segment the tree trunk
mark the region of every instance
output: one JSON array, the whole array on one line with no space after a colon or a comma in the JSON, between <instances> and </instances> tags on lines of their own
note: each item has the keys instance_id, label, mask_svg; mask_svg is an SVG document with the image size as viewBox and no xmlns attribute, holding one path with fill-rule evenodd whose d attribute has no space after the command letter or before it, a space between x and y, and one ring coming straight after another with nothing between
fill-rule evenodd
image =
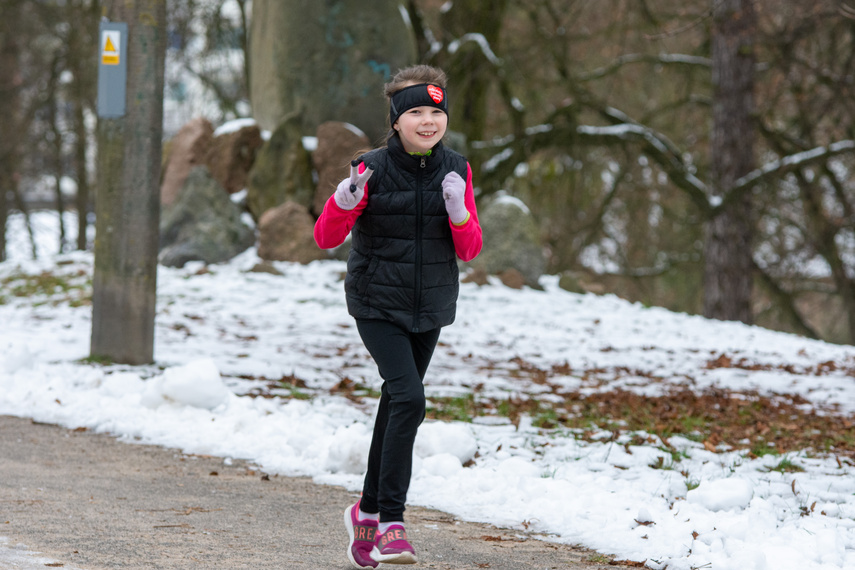
<instances>
[{"instance_id":1,"label":"tree trunk","mask_svg":"<svg viewBox=\"0 0 855 570\"><path fill-rule=\"evenodd\" d=\"M488 57L489 52L496 49L504 20L508 0L500 0L487 3L477 0L459 0L454 2L451 8L443 13L443 25L453 36L452 41L458 41L453 52L449 51L448 61L442 63L449 77L450 100L453 105L450 127L464 134L468 140L484 140L486 131L488 114L487 101L489 89L499 74L496 63ZM479 34L487 44L481 45L481 38L471 34Z\"/></svg>"},{"instance_id":2,"label":"tree trunk","mask_svg":"<svg viewBox=\"0 0 855 570\"><path fill-rule=\"evenodd\" d=\"M72 23L73 28L70 32L70 56L68 64L72 75L70 90L71 104L73 108L74 152L74 168L77 187L75 206L77 212L78 228L76 239L76 248L83 251L87 248L88 213L90 208L90 188L87 162L88 136L85 120L85 111L87 107L91 108L95 91L95 77L92 71L91 59L97 48L97 35L89 31L97 28L100 17L100 0L85 0L79 3L69 3L67 7L68 21Z\"/></svg>"},{"instance_id":3,"label":"tree trunk","mask_svg":"<svg viewBox=\"0 0 855 570\"><path fill-rule=\"evenodd\" d=\"M76 241L76 248L84 251L87 247L88 214L89 206L89 187L86 156L87 148L87 132L84 115L84 105L82 99L78 98L74 103L74 115L75 147L74 160L76 176L77 190L75 201L78 223L78 231Z\"/></svg>"},{"instance_id":4,"label":"tree trunk","mask_svg":"<svg viewBox=\"0 0 855 570\"><path fill-rule=\"evenodd\" d=\"M389 109L383 97L383 86L398 69L415 63L415 44L412 31L402 16L400 2L396 0L373 0L370 4L340 0L253 0L250 40L250 91L253 114L262 128L274 131L293 113L300 112L302 121L302 134L314 136L319 125L326 121L343 121L355 125L367 134L372 142L383 138L387 132Z\"/></svg>"},{"instance_id":5,"label":"tree trunk","mask_svg":"<svg viewBox=\"0 0 855 570\"><path fill-rule=\"evenodd\" d=\"M248 13L251 6L247 6L247 0L237 0L237 4L239 9L241 24L239 32L240 36L239 40L244 62L243 71L243 80L246 94L251 98L251 92L250 75L251 71L249 33L250 18Z\"/></svg>"},{"instance_id":6,"label":"tree trunk","mask_svg":"<svg viewBox=\"0 0 855 570\"><path fill-rule=\"evenodd\" d=\"M165 0L116 0L109 14L110 20L128 23L127 65L126 117L99 120L98 132L99 144L96 218L95 266L93 284L93 322L91 342L91 357L123 363L138 364L153 362L157 259L159 235L159 187L161 156L165 52L167 38Z\"/></svg>"},{"instance_id":7,"label":"tree trunk","mask_svg":"<svg viewBox=\"0 0 855 570\"><path fill-rule=\"evenodd\" d=\"M35 234L22 192L19 185L19 173L15 171L12 177L12 183L10 187L10 191L13 196L14 202L20 213L24 221L25 226L29 239L30 245L31 257L34 261L38 256L38 252L36 243Z\"/></svg>"},{"instance_id":8,"label":"tree trunk","mask_svg":"<svg viewBox=\"0 0 855 570\"><path fill-rule=\"evenodd\" d=\"M61 254L65 250L66 238L64 212L65 210L65 201L62 193L63 163L63 150L64 138L62 129L59 122L60 105L62 96L59 92L59 76L62 71L59 59L54 58L48 90L48 110L50 127L53 138L52 145L53 162L56 204L59 226L58 247L57 252Z\"/></svg>"},{"instance_id":9,"label":"tree trunk","mask_svg":"<svg viewBox=\"0 0 855 570\"><path fill-rule=\"evenodd\" d=\"M491 86L501 80L504 71L497 67L498 62L493 59L504 21L508 0L498 0L487 3L477 0L457 0L442 15L443 28L453 37L447 39L446 52L440 55L439 63L448 74L451 111L449 129L463 134L467 142L485 140L488 120L488 97ZM474 173L481 172L483 160L476 154L467 154Z\"/></svg>"},{"instance_id":10,"label":"tree trunk","mask_svg":"<svg viewBox=\"0 0 855 570\"><path fill-rule=\"evenodd\" d=\"M21 10L18 2L8 2L3 8L3 15L0 19L0 109L4 109L0 116L0 151L0 261L6 260L6 231L9 208L9 196L15 194L18 181L19 147L20 135L18 122L20 118L20 91L21 77L19 67L20 44L15 31L16 23L19 22Z\"/></svg>"},{"instance_id":11,"label":"tree trunk","mask_svg":"<svg viewBox=\"0 0 855 570\"><path fill-rule=\"evenodd\" d=\"M711 145L711 176L714 195L721 199L728 193L737 179L751 171L754 166L754 151L755 130L752 120L755 58L753 45L756 28L756 16L752 0L714 0L713 5L713 133ZM749 195L732 202L708 223L705 248L704 297L704 315L711 318L752 323L752 240L753 226L752 205Z\"/></svg>"}]
</instances>

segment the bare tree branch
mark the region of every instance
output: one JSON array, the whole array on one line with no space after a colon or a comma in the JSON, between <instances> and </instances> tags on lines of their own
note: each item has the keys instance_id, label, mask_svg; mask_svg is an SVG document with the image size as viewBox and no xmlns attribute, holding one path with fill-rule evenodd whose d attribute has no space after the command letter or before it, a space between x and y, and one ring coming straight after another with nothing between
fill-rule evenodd
<instances>
[{"instance_id":1,"label":"bare tree branch","mask_svg":"<svg viewBox=\"0 0 855 570\"><path fill-rule=\"evenodd\" d=\"M839 12L842 16L846 18L855 20L855 7L845 2L841 2L841 4L839 7Z\"/></svg>"},{"instance_id":2,"label":"bare tree branch","mask_svg":"<svg viewBox=\"0 0 855 570\"><path fill-rule=\"evenodd\" d=\"M796 308L795 300L795 296L781 287L781 286L771 275L755 262L753 262L754 270L760 279L760 283L774 300L776 305L782 312L797 333L809 338L816 339L820 338L819 333L804 320Z\"/></svg>"},{"instance_id":3,"label":"bare tree branch","mask_svg":"<svg viewBox=\"0 0 855 570\"><path fill-rule=\"evenodd\" d=\"M665 64L679 64L693 66L698 66L709 70L712 65L712 61L708 58L683 54L661 54L657 55L641 54L627 54L616 59L608 65L576 76L579 81L589 81L602 78L616 72L626 65L636 63Z\"/></svg>"},{"instance_id":4,"label":"bare tree branch","mask_svg":"<svg viewBox=\"0 0 855 570\"><path fill-rule=\"evenodd\" d=\"M768 163L759 169L755 170L736 180L731 190L713 210L713 214L723 208L729 203L750 191L759 184L767 183L772 180L779 179L786 174L806 166L823 162L836 155L855 151L855 140L845 140L784 157Z\"/></svg>"},{"instance_id":5,"label":"bare tree branch","mask_svg":"<svg viewBox=\"0 0 855 570\"><path fill-rule=\"evenodd\" d=\"M627 141L640 142L646 153L661 166L675 185L687 192L691 200L705 213L710 212L710 205L707 196L707 185L695 176L690 166L686 164L681 155L665 137L649 128L638 124L626 123L606 127L578 126L577 133L581 139L591 142L606 143L613 141Z\"/></svg>"}]
</instances>

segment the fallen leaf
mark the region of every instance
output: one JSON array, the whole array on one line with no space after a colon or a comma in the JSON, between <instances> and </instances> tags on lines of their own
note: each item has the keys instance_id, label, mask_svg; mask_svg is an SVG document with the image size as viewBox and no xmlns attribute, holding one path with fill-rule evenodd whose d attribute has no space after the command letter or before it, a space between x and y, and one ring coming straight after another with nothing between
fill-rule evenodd
<instances>
[{"instance_id":1,"label":"fallen leaf","mask_svg":"<svg viewBox=\"0 0 855 570\"><path fill-rule=\"evenodd\" d=\"M732 359L723 353L714 360L708 361L706 365L706 369L725 368L730 368L733 366Z\"/></svg>"}]
</instances>

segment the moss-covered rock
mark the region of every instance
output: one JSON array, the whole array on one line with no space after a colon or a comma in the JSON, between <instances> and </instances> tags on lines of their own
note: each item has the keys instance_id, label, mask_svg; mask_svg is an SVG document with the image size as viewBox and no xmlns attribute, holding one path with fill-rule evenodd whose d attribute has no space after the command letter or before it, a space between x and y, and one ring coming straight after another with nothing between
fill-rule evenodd
<instances>
[{"instance_id":1,"label":"moss-covered rock","mask_svg":"<svg viewBox=\"0 0 855 570\"><path fill-rule=\"evenodd\" d=\"M546 267L546 261L537 226L529 210L521 200L506 196L499 196L491 201L479 215L483 236L483 248L481 254L468 265L474 268L481 268L491 275L499 275L509 270L516 270L524 278L525 284L531 287L539 288L539 279Z\"/></svg>"},{"instance_id":2,"label":"moss-covered rock","mask_svg":"<svg viewBox=\"0 0 855 570\"><path fill-rule=\"evenodd\" d=\"M160 249L159 260L161 264L173 267L181 267L189 261L202 261L206 263L215 263L227 261L255 244L255 231L241 221L242 210L231 201L227 193L203 165L191 170L176 200L162 210L160 224Z\"/></svg>"},{"instance_id":3,"label":"moss-covered rock","mask_svg":"<svg viewBox=\"0 0 855 570\"><path fill-rule=\"evenodd\" d=\"M247 200L247 208L257 222L265 212L290 200L311 210L315 192L315 185L312 174L312 163L310 153L305 149L300 131L301 120L298 114L293 114L274 131L270 139L263 144L257 154L249 176Z\"/></svg>"}]
</instances>

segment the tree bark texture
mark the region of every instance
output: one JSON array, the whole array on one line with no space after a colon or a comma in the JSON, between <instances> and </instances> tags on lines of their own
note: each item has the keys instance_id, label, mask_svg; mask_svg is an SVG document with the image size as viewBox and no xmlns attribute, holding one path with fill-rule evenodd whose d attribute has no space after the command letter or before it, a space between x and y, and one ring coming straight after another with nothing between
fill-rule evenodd
<instances>
[{"instance_id":1,"label":"tree bark texture","mask_svg":"<svg viewBox=\"0 0 855 570\"><path fill-rule=\"evenodd\" d=\"M96 212L95 268L93 282L93 322L90 355L119 363L140 364L152 362L153 354L159 214L159 187L161 158L165 52L167 35L165 0L117 0L108 5L110 20L128 23L126 116L114 119L100 119L98 129L99 149Z\"/></svg>"},{"instance_id":2,"label":"tree bark texture","mask_svg":"<svg viewBox=\"0 0 855 570\"><path fill-rule=\"evenodd\" d=\"M65 208L64 198L62 192L62 180L64 173L63 151L64 141L63 131L59 124L60 106L62 105L58 92L59 77L62 72L59 59L55 57L52 67L47 91L49 99L48 106L48 114L52 137L51 149L53 156L54 181L55 189L57 213L59 227L58 246L57 250L60 254L64 251L66 243L65 220L64 214Z\"/></svg>"},{"instance_id":3,"label":"tree bark texture","mask_svg":"<svg viewBox=\"0 0 855 570\"><path fill-rule=\"evenodd\" d=\"M0 116L0 151L0 261L6 260L6 231L9 208L8 197L15 194L18 181L18 174L20 134L19 127L21 77L19 67L20 44L15 32L16 23L21 16L20 4L15 1L3 6L3 12L0 18L0 109L4 109Z\"/></svg>"},{"instance_id":4,"label":"tree bark texture","mask_svg":"<svg viewBox=\"0 0 855 570\"><path fill-rule=\"evenodd\" d=\"M445 28L459 41L453 53L449 53L448 60L444 65L449 78L450 103L453 107L450 120L452 129L463 133L468 140L483 140L487 129L488 111L488 91L501 72L488 57L479 41L472 39L472 34L480 34L486 42L486 47L495 50L498 46L508 0L497 0L487 3L480 0L457 0L443 15L442 20Z\"/></svg>"},{"instance_id":5,"label":"tree bark texture","mask_svg":"<svg viewBox=\"0 0 855 570\"><path fill-rule=\"evenodd\" d=\"M713 133L711 145L711 176L714 195L722 200L731 189L735 181L753 169L755 132L752 116L754 109L754 40L756 29L756 16L752 0L713 0ZM747 194L730 203L708 223L705 247L704 294L704 315L711 318L752 323L752 234L753 222L751 197Z\"/></svg>"},{"instance_id":6,"label":"tree bark texture","mask_svg":"<svg viewBox=\"0 0 855 570\"><path fill-rule=\"evenodd\" d=\"M507 6L507 0L496 0L486 3L479 0L458 0L443 14L441 19L446 37L447 50L439 55L439 64L448 72L450 116L449 129L463 134L466 141L479 141L485 139L488 123L488 100L491 87L503 81L504 71L487 54L487 50L492 51L498 47ZM483 161L476 155L471 153L468 157L474 172L481 172ZM482 46L481 37L486 44ZM453 45L455 49L447 49Z\"/></svg>"},{"instance_id":7,"label":"tree bark texture","mask_svg":"<svg viewBox=\"0 0 855 570\"><path fill-rule=\"evenodd\" d=\"M73 162L77 185L76 206L78 222L78 233L76 239L76 249L86 251L87 245L88 214L92 206L87 159L89 144L85 116L85 110L92 107L95 97L96 78L91 63L91 54L97 51L99 38L88 31L98 26L101 4L99 0L91 0L91 2L69 3L66 12L73 27L70 33L69 50L72 55L68 63L72 76L72 82L70 88L70 97L73 108L74 154Z\"/></svg>"},{"instance_id":8,"label":"tree bark texture","mask_svg":"<svg viewBox=\"0 0 855 570\"><path fill-rule=\"evenodd\" d=\"M398 69L415 63L415 44L411 28L404 20L401 3L396 0L375 0L368 4L343 0L253 0L250 42L250 91L253 114L262 128L274 131L290 113L301 113L303 135L315 136L317 127L325 121L343 121L353 124L365 132L373 142L386 135L389 111L383 96L383 86Z\"/></svg>"},{"instance_id":9,"label":"tree bark texture","mask_svg":"<svg viewBox=\"0 0 855 570\"><path fill-rule=\"evenodd\" d=\"M78 231L76 241L76 248L84 252L87 247L88 214L90 206L90 195L86 156L87 148L87 134L83 103L82 99L78 98L74 105L75 154L74 158L77 186L77 193L75 199L78 223Z\"/></svg>"}]
</instances>

